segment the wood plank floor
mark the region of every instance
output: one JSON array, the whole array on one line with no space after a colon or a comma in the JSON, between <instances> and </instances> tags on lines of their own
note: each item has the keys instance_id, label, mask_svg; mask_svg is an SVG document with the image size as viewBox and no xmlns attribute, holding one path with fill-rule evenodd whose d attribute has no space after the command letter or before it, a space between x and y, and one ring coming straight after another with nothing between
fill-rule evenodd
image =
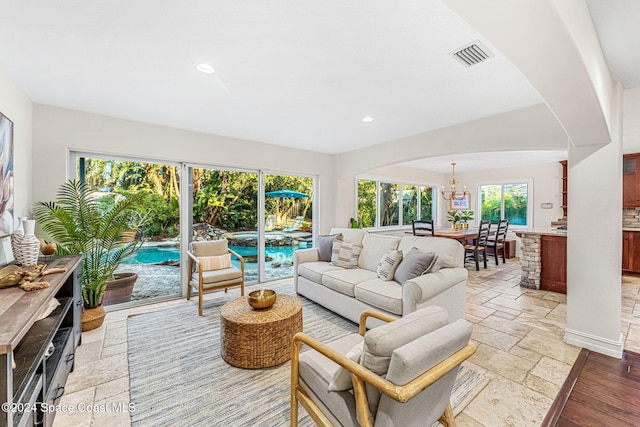
<instances>
[{"instance_id":1,"label":"wood plank floor","mask_svg":"<svg viewBox=\"0 0 640 427\"><path fill-rule=\"evenodd\" d=\"M640 354L628 351L624 352L622 359L613 358L583 349L542 424L546 427L557 426L562 427L583 426L640 426Z\"/></svg>"}]
</instances>

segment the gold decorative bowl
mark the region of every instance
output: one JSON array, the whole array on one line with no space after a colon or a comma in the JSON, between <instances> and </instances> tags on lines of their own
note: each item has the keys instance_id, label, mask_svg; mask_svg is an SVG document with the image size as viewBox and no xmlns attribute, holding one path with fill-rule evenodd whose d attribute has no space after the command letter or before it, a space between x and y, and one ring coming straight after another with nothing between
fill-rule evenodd
<instances>
[{"instance_id":1,"label":"gold decorative bowl","mask_svg":"<svg viewBox=\"0 0 640 427\"><path fill-rule=\"evenodd\" d=\"M249 293L248 300L249 305L253 308L257 310L266 309L271 307L275 303L277 295L274 290L259 290Z\"/></svg>"}]
</instances>

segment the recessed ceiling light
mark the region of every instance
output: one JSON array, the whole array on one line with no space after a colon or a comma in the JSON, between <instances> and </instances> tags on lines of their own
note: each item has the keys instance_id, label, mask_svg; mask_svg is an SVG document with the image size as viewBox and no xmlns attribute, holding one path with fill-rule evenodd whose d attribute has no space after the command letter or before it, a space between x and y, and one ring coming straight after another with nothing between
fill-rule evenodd
<instances>
[{"instance_id":1,"label":"recessed ceiling light","mask_svg":"<svg viewBox=\"0 0 640 427\"><path fill-rule=\"evenodd\" d=\"M199 71L203 73L210 74L215 73L215 69L210 64L204 63L197 63L196 65L196 69Z\"/></svg>"},{"instance_id":2,"label":"recessed ceiling light","mask_svg":"<svg viewBox=\"0 0 640 427\"><path fill-rule=\"evenodd\" d=\"M362 118L362 122L369 123L373 121L375 119L371 116L365 116Z\"/></svg>"}]
</instances>

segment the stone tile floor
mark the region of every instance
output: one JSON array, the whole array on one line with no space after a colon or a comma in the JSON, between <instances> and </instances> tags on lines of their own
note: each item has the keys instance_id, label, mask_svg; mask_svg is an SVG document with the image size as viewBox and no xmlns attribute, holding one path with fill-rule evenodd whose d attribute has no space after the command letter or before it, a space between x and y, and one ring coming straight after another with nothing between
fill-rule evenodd
<instances>
[{"instance_id":1,"label":"stone tile floor","mask_svg":"<svg viewBox=\"0 0 640 427\"><path fill-rule=\"evenodd\" d=\"M132 292L132 301L147 299L158 297L173 296L180 294L180 268L177 266L169 266L153 264L122 264L116 272L134 272L139 275ZM268 267L265 272L266 280L273 280L284 277L293 275L293 267L282 267L274 268ZM258 281L258 271L245 269L245 282Z\"/></svg>"},{"instance_id":2,"label":"stone tile floor","mask_svg":"<svg viewBox=\"0 0 640 427\"><path fill-rule=\"evenodd\" d=\"M517 258L497 267L490 263L489 268L478 272L470 268L467 292L467 318L474 326L472 340L478 344L478 352L465 363L490 378L490 382L473 400L456 419L459 426L536 426L540 424L566 377L580 349L562 341L566 315L566 296L550 292L519 288L520 268ZM82 345L77 349L75 371L70 374L61 404L76 408L80 405L93 406L97 411L89 412L57 413L53 426L130 426L130 415L126 412L100 412L101 408L121 403L125 406L129 404L129 389L126 320L128 316L190 303L197 310L197 302L181 299L173 301L116 311L108 313L104 325L96 330L83 333ZM624 277L622 287L622 330L626 338L625 349L640 352L640 278ZM207 294L204 298L216 298L214 294Z\"/></svg>"}]
</instances>

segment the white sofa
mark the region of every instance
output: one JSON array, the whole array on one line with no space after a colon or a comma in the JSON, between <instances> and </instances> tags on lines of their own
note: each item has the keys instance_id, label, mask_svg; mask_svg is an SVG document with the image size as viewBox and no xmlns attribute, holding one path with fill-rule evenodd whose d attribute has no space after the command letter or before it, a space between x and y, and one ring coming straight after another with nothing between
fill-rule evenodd
<instances>
[{"instance_id":1,"label":"white sofa","mask_svg":"<svg viewBox=\"0 0 640 427\"><path fill-rule=\"evenodd\" d=\"M452 322L465 317L465 290L468 273L464 266L464 249L460 243L452 239L433 237L410 236L400 237L370 233L360 229L342 229L336 228L331 230L330 234L342 233L344 242L362 245L362 250L358 262L358 269L345 269L324 261L320 261L318 249L314 248L298 250L293 253L294 271L294 285L297 293L306 297L344 317L357 323L361 312L367 309L373 309L387 313L396 317L400 317L426 306L435 305L446 309ZM377 274L377 265L380 259L387 250L397 248L405 254L414 247L423 252L434 252L438 255L435 264L430 272L407 281L403 284L393 281L382 281Z\"/></svg>"}]
</instances>

